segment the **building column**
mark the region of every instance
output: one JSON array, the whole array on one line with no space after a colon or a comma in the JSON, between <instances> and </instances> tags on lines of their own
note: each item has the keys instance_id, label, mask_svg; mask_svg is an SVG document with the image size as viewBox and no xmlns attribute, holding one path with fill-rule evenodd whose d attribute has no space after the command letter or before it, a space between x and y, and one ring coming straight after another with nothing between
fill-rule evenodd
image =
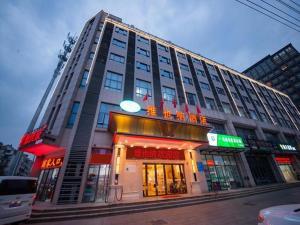
<instances>
[{"instance_id":1,"label":"building column","mask_svg":"<svg viewBox=\"0 0 300 225\"><path fill-rule=\"evenodd\" d=\"M42 156L38 156L40 157L36 157L32 167L31 170L30 176L33 177L37 177L37 179L41 171L41 168L44 157Z\"/></svg>"},{"instance_id":2,"label":"building column","mask_svg":"<svg viewBox=\"0 0 300 225\"><path fill-rule=\"evenodd\" d=\"M191 194L198 194L208 192L208 188L206 178L204 172L205 171L198 171L197 163L201 162L200 152L193 149L189 149L184 151L186 152L185 153L186 163L188 166L186 173L187 177L186 181L190 180L190 183L187 182L187 186Z\"/></svg>"},{"instance_id":3,"label":"building column","mask_svg":"<svg viewBox=\"0 0 300 225\"><path fill-rule=\"evenodd\" d=\"M122 173L126 156L126 148L125 146L120 144L116 144L115 146L114 144L113 150L111 164L110 182L109 189L110 187L110 191L108 194L108 202L113 202L117 201L115 198L115 194L116 190L119 193L123 188L123 184L122 179L123 181Z\"/></svg>"},{"instance_id":4,"label":"building column","mask_svg":"<svg viewBox=\"0 0 300 225\"><path fill-rule=\"evenodd\" d=\"M244 152L241 152L239 153L240 157L240 162L238 166L239 166L243 181L245 187L252 187L256 186L255 182L253 177L248 163ZM237 135L236 131L233 124L231 120L227 119L226 127L227 127L229 134L233 135Z\"/></svg>"}]
</instances>

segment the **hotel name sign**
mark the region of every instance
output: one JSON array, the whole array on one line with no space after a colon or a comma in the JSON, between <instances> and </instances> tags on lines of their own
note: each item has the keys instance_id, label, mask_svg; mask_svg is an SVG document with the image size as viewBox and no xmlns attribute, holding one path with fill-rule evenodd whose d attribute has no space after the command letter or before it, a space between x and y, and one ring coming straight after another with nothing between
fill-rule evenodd
<instances>
[{"instance_id":1,"label":"hotel name sign","mask_svg":"<svg viewBox=\"0 0 300 225\"><path fill-rule=\"evenodd\" d=\"M164 119L180 121L181 122L188 122L196 124L207 125L207 118L199 113L198 114L192 113L187 110L185 111L187 112L178 111L177 110L175 115L172 115L171 111L167 109L164 108L162 111L162 115ZM157 109L154 105L148 105L147 108L147 116L153 116L157 117L158 116Z\"/></svg>"},{"instance_id":2,"label":"hotel name sign","mask_svg":"<svg viewBox=\"0 0 300 225\"><path fill-rule=\"evenodd\" d=\"M285 150L296 151L296 148L293 146L285 144L279 144L279 146L281 150Z\"/></svg>"}]
</instances>

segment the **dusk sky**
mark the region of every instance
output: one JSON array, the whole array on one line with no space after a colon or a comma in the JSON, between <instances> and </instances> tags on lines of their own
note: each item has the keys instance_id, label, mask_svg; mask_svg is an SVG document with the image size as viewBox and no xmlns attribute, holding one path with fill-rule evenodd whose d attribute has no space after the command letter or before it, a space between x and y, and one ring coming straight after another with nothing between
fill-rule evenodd
<instances>
[{"instance_id":1,"label":"dusk sky","mask_svg":"<svg viewBox=\"0 0 300 225\"><path fill-rule=\"evenodd\" d=\"M228 66L239 71L242 71L268 54L273 53L290 42L300 51L300 33L293 30L232 0L214 0L174 1L162 0L140 1L92 0L94 1L80 0L75 1L69 0L60 1L32 0L1 0L0 5L0 137L0 142L7 144L12 144L17 147L19 139L25 131L43 94L56 66L58 60L57 55L68 32L79 35L86 21L102 9L123 19L125 23L132 24L136 27L198 53Z\"/></svg>"}]
</instances>

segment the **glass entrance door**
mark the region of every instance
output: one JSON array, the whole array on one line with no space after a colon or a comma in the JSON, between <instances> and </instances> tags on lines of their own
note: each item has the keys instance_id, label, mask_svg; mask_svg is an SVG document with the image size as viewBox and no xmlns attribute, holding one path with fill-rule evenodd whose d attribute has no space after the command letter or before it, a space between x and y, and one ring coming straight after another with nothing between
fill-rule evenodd
<instances>
[{"instance_id":1,"label":"glass entrance door","mask_svg":"<svg viewBox=\"0 0 300 225\"><path fill-rule=\"evenodd\" d=\"M184 174L184 166L181 164L143 164L143 194L145 197L154 196L158 196L170 194L186 193L187 192L185 179Z\"/></svg>"},{"instance_id":2,"label":"glass entrance door","mask_svg":"<svg viewBox=\"0 0 300 225\"><path fill-rule=\"evenodd\" d=\"M39 179L39 184L37 194L37 200L42 201L51 201L52 199L56 184L57 179L60 169L58 168L53 168L55 169L42 170Z\"/></svg>"},{"instance_id":3,"label":"glass entrance door","mask_svg":"<svg viewBox=\"0 0 300 225\"><path fill-rule=\"evenodd\" d=\"M287 182L292 182L296 180L294 171L291 165L290 164L286 164L284 165L279 165L280 168L283 174L286 181Z\"/></svg>"}]
</instances>

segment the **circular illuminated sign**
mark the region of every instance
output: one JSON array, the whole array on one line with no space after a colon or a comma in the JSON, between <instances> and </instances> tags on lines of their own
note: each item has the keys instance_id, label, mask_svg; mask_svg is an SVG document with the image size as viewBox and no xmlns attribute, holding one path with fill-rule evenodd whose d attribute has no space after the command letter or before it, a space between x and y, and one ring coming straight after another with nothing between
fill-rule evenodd
<instances>
[{"instance_id":1,"label":"circular illuminated sign","mask_svg":"<svg viewBox=\"0 0 300 225\"><path fill-rule=\"evenodd\" d=\"M125 111L134 113L140 111L141 109L140 105L137 103L131 100L125 100L120 103L120 107Z\"/></svg>"}]
</instances>

